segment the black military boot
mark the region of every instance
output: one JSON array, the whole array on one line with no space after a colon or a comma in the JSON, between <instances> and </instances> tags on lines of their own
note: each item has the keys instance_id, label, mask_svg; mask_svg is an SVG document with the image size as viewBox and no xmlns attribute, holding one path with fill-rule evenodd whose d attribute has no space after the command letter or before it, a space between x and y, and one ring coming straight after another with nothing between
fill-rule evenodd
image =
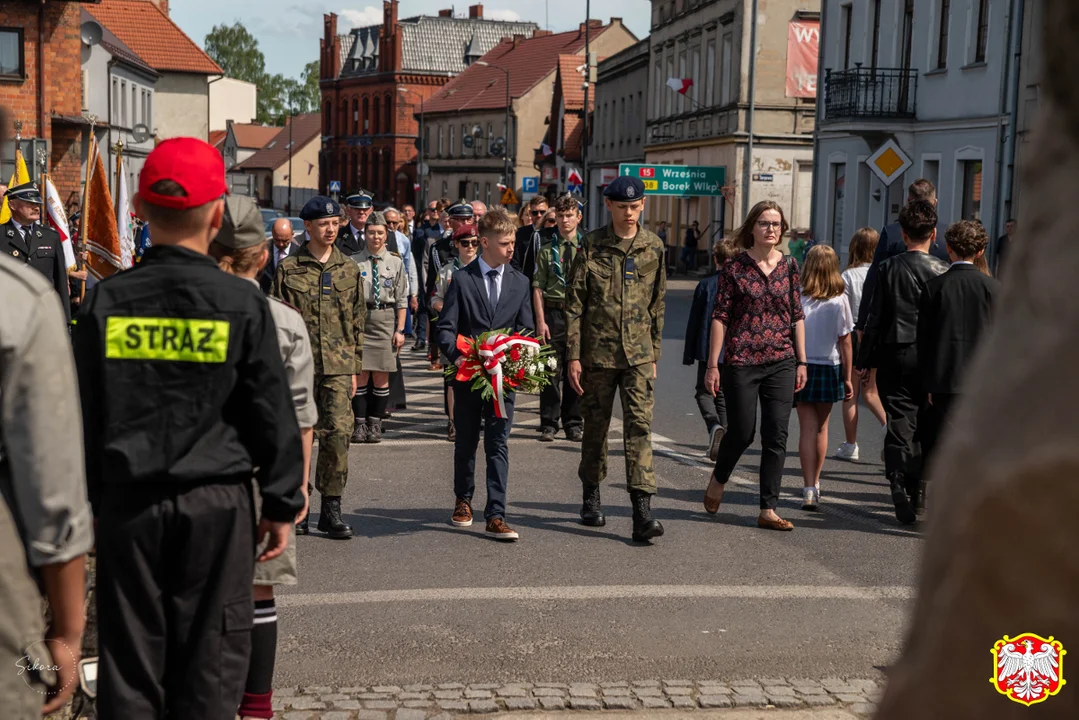
<instances>
[{"instance_id":1,"label":"black military boot","mask_svg":"<svg viewBox=\"0 0 1079 720\"><path fill-rule=\"evenodd\" d=\"M318 530L325 533L332 539L350 539L353 535L353 529L343 521L341 514L340 497L332 497L322 496L320 518L318 524Z\"/></svg>"},{"instance_id":2,"label":"black military boot","mask_svg":"<svg viewBox=\"0 0 1079 720\"><path fill-rule=\"evenodd\" d=\"M364 444L367 440L367 426L364 420L357 418L354 422L354 429L350 439L350 444Z\"/></svg>"},{"instance_id":3,"label":"black military boot","mask_svg":"<svg viewBox=\"0 0 1079 720\"><path fill-rule=\"evenodd\" d=\"M368 419L366 434L366 442L369 444L374 444L381 443L383 435L382 421L378 418L372 417Z\"/></svg>"},{"instance_id":4,"label":"black military boot","mask_svg":"<svg viewBox=\"0 0 1079 720\"><path fill-rule=\"evenodd\" d=\"M592 527L603 527L605 524L605 517L602 511L601 501L600 486L598 485L583 485L583 504L580 512L581 524Z\"/></svg>"},{"instance_id":5,"label":"black military boot","mask_svg":"<svg viewBox=\"0 0 1079 720\"><path fill-rule=\"evenodd\" d=\"M638 490L630 490L631 500L633 508L633 525L632 540L639 542L644 542L663 535L664 531L662 524L652 517L650 506L651 494Z\"/></svg>"},{"instance_id":6,"label":"black military boot","mask_svg":"<svg viewBox=\"0 0 1079 720\"><path fill-rule=\"evenodd\" d=\"M895 472L889 476L890 491L894 506L897 519L900 523L907 525L913 524L916 520L916 514L907 493L906 480L903 473Z\"/></svg>"},{"instance_id":7,"label":"black military boot","mask_svg":"<svg viewBox=\"0 0 1079 720\"><path fill-rule=\"evenodd\" d=\"M916 489L915 494L912 498L912 504L915 512L918 517L923 516L926 511L926 498L927 486L925 480L920 480Z\"/></svg>"},{"instance_id":8,"label":"black military boot","mask_svg":"<svg viewBox=\"0 0 1079 720\"><path fill-rule=\"evenodd\" d=\"M303 520L295 526L295 531L296 535L309 535L309 516L305 516Z\"/></svg>"}]
</instances>

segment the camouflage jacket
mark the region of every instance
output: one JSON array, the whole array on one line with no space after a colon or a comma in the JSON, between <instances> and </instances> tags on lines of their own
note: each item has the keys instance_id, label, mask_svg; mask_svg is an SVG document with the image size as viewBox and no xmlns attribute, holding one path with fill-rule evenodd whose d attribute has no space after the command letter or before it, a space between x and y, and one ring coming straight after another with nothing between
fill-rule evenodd
<instances>
[{"instance_id":1,"label":"camouflage jacket","mask_svg":"<svg viewBox=\"0 0 1079 720\"><path fill-rule=\"evenodd\" d=\"M663 325L666 276L663 266L664 246L659 237L640 226L626 253L610 225L586 235L572 265L567 286L566 313L568 359L581 361L586 367L625 368L659 361Z\"/></svg>"},{"instance_id":2,"label":"camouflage jacket","mask_svg":"<svg viewBox=\"0 0 1079 720\"><path fill-rule=\"evenodd\" d=\"M314 363L315 375L347 375L360 373L366 314L365 293L357 265L335 246L326 262L322 263L313 257L306 243L297 254L288 256L278 267L270 294L297 308L302 315L309 334Z\"/></svg>"}]
</instances>

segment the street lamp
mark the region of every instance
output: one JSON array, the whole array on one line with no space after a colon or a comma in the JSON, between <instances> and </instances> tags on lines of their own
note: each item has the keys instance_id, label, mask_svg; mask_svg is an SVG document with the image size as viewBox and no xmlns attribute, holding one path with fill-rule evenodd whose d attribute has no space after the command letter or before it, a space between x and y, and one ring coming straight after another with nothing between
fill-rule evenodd
<instances>
[{"instance_id":1,"label":"street lamp","mask_svg":"<svg viewBox=\"0 0 1079 720\"><path fill-rule=\"evenodd\" d=\"M293 141L294 107L293 90L290 88L288 95L289 101L289 116L288 120L289 132L289 141L288 148L289 152L288 159L288 194L286 204L286 215L292 217L292 179Z\"/></svg>"},{"instance_id":2,"label":"street lamp","mask_svg":"<svg viewBox=\"0 0 1079 720\"><path fill-rule=\"evenodd\" d=\"M422 207L426 207L424 190L425 186L424 176L421 173L424 166L423 162L424 152L424 99L423 95L416 91L403 87L399 87L398 91L404 93L411 93L417 96L420 102L420 112L417 150L418 148L417 177L419 188L417 195L417 204Z\"/></svg>"},{"instance_id":3,"label":"street lamp","mask_svg":"<svg viewBox=\"0 0 1079 720\"><path fill-rule=\"evenodd\" d=\"M492 65L485 61L477 60L472 64L488 67L502 71L506 76L505 124L506 130L506 135L504 147L504 181L507 188L514 187L510 180L509 157L509 141L508 137L511 131L510 120L510 74L508 70L500 66Z\"/></svg>"}]
</instances>

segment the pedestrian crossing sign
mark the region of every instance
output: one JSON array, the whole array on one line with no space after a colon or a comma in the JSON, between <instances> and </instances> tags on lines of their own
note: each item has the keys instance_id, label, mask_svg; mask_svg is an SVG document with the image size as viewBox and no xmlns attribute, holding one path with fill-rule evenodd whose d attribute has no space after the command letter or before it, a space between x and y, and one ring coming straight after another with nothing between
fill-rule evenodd
<instances>
[{"instance_id":1,"label":"pedestrian crossing sign","mask_svg":"<svg viewBox=\"0 0 1079 720\"><path fill-rule=\"evenodd\" d=\"M890 138L866 161L870 168L885 186L889 186L901 177L912 164L912 160L903 151L896 141Z\"/></svg>"}]
</instances>

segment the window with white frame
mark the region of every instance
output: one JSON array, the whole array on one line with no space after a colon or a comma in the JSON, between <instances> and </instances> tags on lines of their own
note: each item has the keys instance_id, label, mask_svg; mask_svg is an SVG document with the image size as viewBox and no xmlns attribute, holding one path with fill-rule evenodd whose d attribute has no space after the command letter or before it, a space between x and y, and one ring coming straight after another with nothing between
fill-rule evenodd
<instances>
[{"instance_id":1,"label":"window with white frame","mask_svg":"<svg viewBox=\"0 0 1079 720\"><path fill-rule=\"evenodd\" d=\"M444 153L444 128L441 124L438 125L437 146L437 153L438 157L442 157Z\"/></svg>"},{"instance_id":2,"label":"window with white frame","mask_svg":"<svg viewBox=\"0 0 1079 720\"><path fill-rule=\"evenodd\" d=\"M659 86L664 92L665 98L663 114L668 116L672 114L677 110L673 98L674 94L666 84L666 78L659 81ZM666 61L667 79L674 77L674 55L668 55Z\"/></svg>"},{"instance_id":3,"label":"window with white frame","mask_svg":"<svg viewBox=\"0 0 1079 720\"><path fill-rule=\"evenodd\" d=\"M704 75L704 81L705 89L704 106L710 107L714 104L715 96L714 87L716 74L714 70L716 66L716 44L714 38L709 38L706 48Z\"/></svg>"},{"instance_id":4,"label":"window with white frame","mask_svg":"<svg viewBox=\"0 0 1079 720\"><path fill-rule=\"evenodd\" d=\"M690 56L690 76L693 80L693 85L690 89L690 96L694 102L690 103L690 110L696 109L700 102L700 84L702 80L700 70L701 51L699 45L692 48Z\"/></svg>"},{"instance_id":5,"label":"window with white frame","mask_svg":"<svg viewBox=\"0 0 1079 720\"><path fill-rule=\"evenodd\" d=\"M721 76L720 105L725 106L733 102L733 37L732 33L727 33L722 37L720 70Z\"/></svg>"},{"instance_id":6,"label":"window with white frame","mask_svg":"<svg viewBox=\"0 0 1079 720\"><path fill-rule=\"evenodd\" d=\"M982 160L965 160L960 162L960 167L962 182L962 189L961 220L981 220L981 204L983 184L982 165Z\"/></svg>"},{"instance_id":7,"label":"window with white frame","mask_svg":"<svg viewBox=\"0 0 1079 720\"><path fill-rule=\"evenodd\" d=\"M455 153L455 148L456 140L455 135L456 129L454 125L451 125L449 129L449 155L452 157ZM462 127L462 152L463 150L463 146L464 130Z\"/></svg>"},{"instance_id":8,"label":"window with white frame","mask_svg":"<svg viewBox=\"0 0 1079 720\"><path fill-rule=\"evenodd\" d=\"M951 15L951 0L940 0L940 7L937 46L936 69L946 69L947 63Z\"/></svg>"},{"instance_id":9,"label":"window with white frame","mask_svg":"<svg viewBox=\"0 0 1079 720\"><path fill-rule=\"evenodd\" d=\"M682 79L687 77L686 72L686 52L683 48L678 55L678 73L677 78ZM686 97L681 93L676 93L677 97L677 112L680 114L686 111Z\"/></svg>"},{"instance_id":10,"label":"window with white frame","mask_svg":"<svg viewBox=\"0 0 1079 720\"><path fill-rule=\"evenodd\" d=\"M7 78L16 78L21 79L25 77L25 55L22 28L2 28L0 32L0 76Z\"/></svg>"},{"instance_id":11,"label":"window with white frame","mask_svg":"<svg viewBox=\"0 0 1079 720\"><path fill-rule=\"evenodd\" d=\"M989 18L989 0L976 0L977 12L976 19L974 63L986 62L986 52L988 40Z\"/></svg>"},{"instance_id":12,"label":"window with white frame","mask_svg":"<svg viewBox=\"0 0 1079 720\"><path fill-rule=\"evenodd\" d=\"M853 8L850 3L841 7L841 24L844 41L841 69L845 70L851 68L851 49Z\"/></svg>"},{"instance_id":13,"label":"window with white frame","mask_svg":"<svg viewBox=\"0 0 1079 720\"><path fill-rule=\"evenodd\" d=\"M662 116L662 90L664 83L662 76L661 61L657 55L653 68L653 110L652 114L654 118Z\"/></svg>"},{"instance_id":14,"label":"window with white frame","mask_svg":"<svg viewBox=\"0 0 1079 720\"><path fill-rule=\"evenodd\" d=\"M127 96L127 83L125 80L121 80L120 85L120 103L119 126L124 127L128 127L130 126L127 121L128 115Z\"/></svg>"}]
</instances>

